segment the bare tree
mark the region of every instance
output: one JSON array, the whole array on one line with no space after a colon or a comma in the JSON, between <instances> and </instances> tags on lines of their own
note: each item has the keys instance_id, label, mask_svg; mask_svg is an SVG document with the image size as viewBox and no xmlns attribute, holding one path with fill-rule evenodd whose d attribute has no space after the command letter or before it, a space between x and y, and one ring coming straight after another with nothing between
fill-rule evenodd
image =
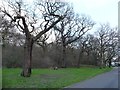
<instances>
[{"instance_id":1,"label":"bare tree","mask_svg":"<svg viewBox=\"0 0 120 90\"><path fill-rule=\"evenodd\" d=\"M117 42L118 44L117 31L116 33L117 29L118 28L114 28L110 30L108 34L108 38L109 38L108 42L106 46L106 50L107 58L105 61L106 62L108 62L109 67L111 67L111 63L113 58L117 55L117 51L116 53L117 49Z\"/></svg>"},{"instance_id":2,"label":"bare tree","mask_svg":"<svg viewBox=\"0 0 120 90\"><path fill-rule=\"evenodd\" d=\"M98 35L99 47L100 60L99 64L100 62L100 67L101 69L104 65L105 57L106 46L108 38L107 40L107 38L108 32L110 28L108 24L105 24L101 25L101 26L98 31Z\"/></svg>"},{"instance_id":3,"label":"bare tree","mask_svg":"<svg viewBox=\"0 0 120 90\"><path fill-rule=\"evenodd\" d=\"M52 30L48 32L43 35L36 41L36 45L41 47L43 52L43 56L45 56L46 55L48 50L47 50L49 46L49 43L50 45L53 41L54 40L50 41L50 39L53 39L53 36L52 31L54 30Z\"/></svg>"},{"instance_id":4,"label":"bare tree","mask_svg":"<svg viewBox=\"0 0 120 90\"><path fill-rule=\"evenodd\" d=\"M14 40L15 40L14 36L16 36L16 38L19 38L17 37L21 35L18 35L18 34L15 29L13 24L10 25L10 23L6 18L5 20L4 15L1 14L0 17L1 22L0 25L0 33L2 36L2 41L3 43L2 44L4 48L6 44L15 44Z\"/></svg>"},{"instance_id":5,"label":"bare tree","mask_svg":"<svg viewBox=\"0 0 120 90\"><path fill-rule=\"evenodd\" d=\"M97 36L99 43L98 47L99 46L98 52L99 50L100 62L100 68L104 67L106 63L107 60L109 63L110 66L111 60L115 55L115 50L114 52L115 48L115 47L117 44L115 38L116 40L116 32L115 34L114 29L111 28L109 24L102 24L98 31L98 36Z\"/></svg>"},{"instance_id":6,"label":"bare tree","mask_svg":"<svg viewBox=\"0 0 120 90\"><path fill-rule=\"evenodd\" d=\"M78 69L80 66L81 60L83 56L84 51L85 53L85 48L87 39L83 37L79 39L78 44L79 54L77 64Z\"/></svg>"},{"instance_id":7,"label":"bare tree","mask_svg":"<svg viewBox=\"0 0 120 90\"><path fill-rule=\"evenodd\" d=\"M61 34L58 34L60 39L59 39L62 45L62 63L61 67L67 67L66 64L66 47L70 44L77 41L79 39L89 30L91 30L95 23L88 17L84 15L81 15L80 18L77 14L76 16L73 11L72 10L73 9L70 9L71 11L69 15L69 12L65 19L58 23L54 28L57 32Z\"/></svg>"},{"instance_id":8,"label":"bare tree","mask_svg":"<svg viewBox=\"0 0 120 90\"><path fill-rule=\"evenodd\" d=\"M9 11L4 5L1 9L2 13L6 16L9 17L11 23L15 25L19 30L20 31L25 35L24 53L24 63L23 70L21 74L21 76L28 77L31 75L32 55L32 49L34 42L35 42L47 32L55 26L53 25L55 25L62 20L63 20L66 15L67 11L68 12L67 8L66 3L60 2L53 2L43 1L37 2L37 4L36 5L32 5L31 8L27 7L22 0L18 1L12 1L6 2L9 8ZM58 13L61 12L61 9L63 13L61 14ZM63 10L64 7L64 12Z\"/></svg>"}]
</instances>

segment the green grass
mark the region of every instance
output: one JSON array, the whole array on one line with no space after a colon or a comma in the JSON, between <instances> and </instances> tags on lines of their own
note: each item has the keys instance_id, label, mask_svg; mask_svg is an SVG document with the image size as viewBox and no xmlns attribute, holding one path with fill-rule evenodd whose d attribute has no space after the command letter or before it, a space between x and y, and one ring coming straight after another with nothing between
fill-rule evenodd
<instances>
[{"instance_id":1,"label":"green grass","mask_svg":"<svg viewBox=\"0 0 120 90\"><path fill-rule=\"evenodd\" d=\"M0 68L0 90L2 87L2 68Z\"/></svg>"},{"instance_id":2,"label":"green grass","mask_svg":"<svg viewBox=\"0 0 120 90\"><path fill-rule=\"evenodd\" d=\"M16 68L12 69L14 68L9 69L5 68L3 70L3 88L61 88L72 84L78 82L88 79L101 73L106 72L111 70L111 68L100 69L98 68L89 68L84 67L80 68L70 68L54 70L48 69L33 69L33 71L31 77L29 77L25 78L20 76L20 72L23 70L18 68L14 69Z\"/></svg>"}]
</instances>

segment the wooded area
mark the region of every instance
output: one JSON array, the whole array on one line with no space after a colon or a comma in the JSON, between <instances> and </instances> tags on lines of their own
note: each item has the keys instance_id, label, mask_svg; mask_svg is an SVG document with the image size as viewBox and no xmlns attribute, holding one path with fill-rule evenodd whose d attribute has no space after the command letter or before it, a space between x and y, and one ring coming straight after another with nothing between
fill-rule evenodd
<instances>
[{"instance_id":1,"label":"wooded area","mask_svg":"<svg viewBox=\"0 0 120 90\"><path fill-rule=\"evenodd\" d=\"M100 25L97 30L98 31L93 34L88 34L87 32L91 30L95 25L98 22L94 22L89 16L81 14L81 15L75 13L73 7L69 3L65 2L58 2L56 1L50 2L46 0L35 1L35 3L30 6L23 1L22 0L16 1L11 1L9 0L7 3L0 8L0 32L2 36L3 58L3 67L23 67L23 71L22 71L21 75L25 77L29 77L31 74L31 68L45 68L56 67L61 68L74 67L78 67L78 68L83 65L91 65L98 66L101 68L105 67L107 64L110 68L113 58L117 58L117 45L118 41L117 32L117 28L115 27L111 27L108 23ZM53 39L51 42L48 42L51 35Z\"/></svg>"}]
</instances>

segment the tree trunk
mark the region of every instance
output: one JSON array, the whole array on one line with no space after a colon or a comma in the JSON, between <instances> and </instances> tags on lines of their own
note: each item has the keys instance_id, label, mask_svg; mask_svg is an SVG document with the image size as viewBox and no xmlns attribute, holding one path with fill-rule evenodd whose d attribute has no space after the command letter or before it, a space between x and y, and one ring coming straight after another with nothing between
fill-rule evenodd
<instances>
[{"instance_id":1,"label":"tree trunk","mask_svg":"<svg viewBox=\"0 0 120 90\"><path fill-rule=\"evenodd\" d=\"M66 65L66 47L67 46L63 45L62 50L62 63L61 67L64 68L68 67Z\"/></svg>"},{"instance_id":2,"label":"tree trunk","mask_svg":"<svg viewBox=\"0 0 120 90\"><path fill-rule=\"evenodd\" d=\"M111 66L111 61L109 61L109 69Z\"/></svg>"},{"instance_id":3,"label":"tree trunk","mask_svg":"<svg viewBox=\"0 0 120 90\"><path fill-rule=\"evenodd\" d=\"M109 62L108 60L109 65L108 63L109 67L109 68L113 65L111 64L112 62L112 58L108 58Z\"/></svg>"},{"instance_id":4,"label":"tree trunk","mask_svg":"<svg viewBox=\"0 0 120 90\"><path fill-rule=\"evenodd\" d=\"M26 39L24 47L24 63L23 70L21 74L21 76L26 77L30 77L31 73L32 73L31 70L32 54L32 51L33 43L32 39L26 40L28 39Z\"/></svg>"},{"instance_id":5,"label":"tree trunk","mask_svg":"<svg viewBox=\"0 0 120 90\"><path fill-rule=\"evenodd\" d=\"M77 68L81 67L80 66L80 57L81 59L80 54L78 58Z\"/></svg>"},{"instance_id":6,"label":"tree trunk","mask_svg":"<svg viewBox=\"0 0 120 90\"><path fill-rule=\"evenodd\" d=\"M103 63L104 65L103 58L103 47L101 47L100 56L100 68L103 68Z\"/></svg>"},{"instance_id":7,"label":"tree trunk","mask_svg":"<svg viewBox=\"0 0 120 90\"><path fill-rule=\"evenodd\" d=\"M77 64L77 68L81 67L80 66L80 61L82 58L83 50L79 52L78 63Z\"/></svg>"}]
</instances>

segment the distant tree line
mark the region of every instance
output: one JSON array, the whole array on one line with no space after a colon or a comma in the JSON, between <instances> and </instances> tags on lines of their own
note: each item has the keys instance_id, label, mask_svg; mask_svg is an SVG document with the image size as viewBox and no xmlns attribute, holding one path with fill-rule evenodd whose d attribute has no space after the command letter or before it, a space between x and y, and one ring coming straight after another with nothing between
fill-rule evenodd
<instances>
[{"instance_id":1,"label":"distant tree line","mask_svg":"<svg viewBox=\"0 0 120 90\"><path fill-rule=\"evenodd\" d=\"M29 77L32 73L31 68L44 68L57 67L61 68L74 67L78 67L78 68L83 65L90 65L97 66L101 68L105 67L107 64L110 68L111 66L111 62L114 57L116 57L117 53L117 44L118 40L117 35L117 28L113 28L108 24L101 24L96 33L92 34L85 34L95 26L95 22L88 16L84 15L80 15L75 13L73 8L69 3L65 2L56 2L58 1L49 2L49 0L37 1L31 6L27 5L24 1L21 0L17 1L10 1L10 0L5 4L8 6L1 6L0 11L0 21L1 19L0 26L0 32L2 36L3 57L3 67L23 67L23 71L22 71L21 75L25 77ZM54 36L54 40L50 43L48 43L48 41L51 36L52 35ZM9 9L7 8L5 7L9 7Z\"/></svg>"}]
</instances>

